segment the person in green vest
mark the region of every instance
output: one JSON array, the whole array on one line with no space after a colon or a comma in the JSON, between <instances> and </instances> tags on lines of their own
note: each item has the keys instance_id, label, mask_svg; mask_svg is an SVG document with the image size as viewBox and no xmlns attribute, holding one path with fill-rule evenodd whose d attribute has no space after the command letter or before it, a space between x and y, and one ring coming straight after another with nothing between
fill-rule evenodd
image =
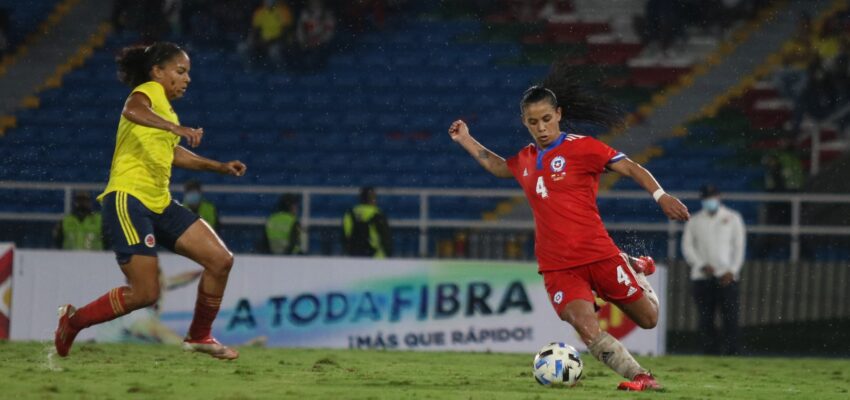
<instances>
[{"instance_id":1,"label":"person in green vest","mask_svg":"<svg viewBox=\"0 0 850 400\"><path fill-rule=\"evenodd\" d=\"M88 192L80 191L73 194L71 213L63 217L54 230L54 237L55 247L67 250L102 250L109 247L102 233L101 215L93 210L92 198Z\"/></svg>"},{"instance_id":2,"label":"person in green vest","mask_svg":"<svg viewBox=\"0 0 850 400\"><path fill-rule=\"evenodd\" d=\"M217 209L215 205L203 197L201 183L195 180L190 180L184 184L184 190L183 205L209 224L217 232L219 228L219 219Z\"/></svg>"},{"instance_id":3,"label":"person in green vest","mask_svg":"<svg viewBox=\"0 0 850 400\"><path fill-rule=\"evenodd\" d=\"M347 211L343 218L343 246L345 254L353 256L362 256L378 258L391 257L393 248L390 231L387 219L377 206L377 197L374 187L363 187L360 192L360 203Z\"/></svg>"},{"instance_id":4,"label":"person in green vest","mask_svg":"<svg viewBox=\"0 0 850 400\"><path fill-rule=\"evenodd\" d=\"M301 227L298 217L298 207L299 199L297 195L289 194L285 194L280 197L278 204L277 211L270 215L265 225L264 236L265 249L267 253L283 255L303 254L301 248Z\"/></svg>"}]
</instances>

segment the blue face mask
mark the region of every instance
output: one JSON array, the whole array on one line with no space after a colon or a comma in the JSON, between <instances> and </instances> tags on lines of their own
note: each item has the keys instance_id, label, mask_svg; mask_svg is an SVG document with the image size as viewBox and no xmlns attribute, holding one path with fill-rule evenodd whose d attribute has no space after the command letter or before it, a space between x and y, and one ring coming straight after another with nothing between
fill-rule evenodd
<instances>
[{"instance_id":1,"label":"blue face mask","mask_svg":"<svg viewBox=\"0 0 850 400\"><path fill-rule=\"evenodd\" d=\"M719 209L720 203L719 199L715 198L708 198L702 200L702 207L708 211L714 213L712 212L716 212Z\"/></svg>"},{"instance_id":2,"label":"blue face mask","mask_svg":"<svg viewBox=\"0 0 850 400\"><path fill-rule=\"evenodd\" d=\"M183 201L184 204L192 206L199 204L201 200L201 196L200 192L194 191L189 191L184 194Z\"/></svg>"}]
</instances>

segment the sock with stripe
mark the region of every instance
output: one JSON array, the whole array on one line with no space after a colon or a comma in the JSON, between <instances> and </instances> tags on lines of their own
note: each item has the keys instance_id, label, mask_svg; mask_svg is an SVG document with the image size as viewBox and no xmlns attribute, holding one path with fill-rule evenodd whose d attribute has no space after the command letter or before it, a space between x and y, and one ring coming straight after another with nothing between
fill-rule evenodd
<instances>
[{"instance_id":1,"label":"sock with stripe","mask_svg":"<svg viewBox=\"0 0 850 400\"><path fill-rule=\"evenodd\" d=\"M112 320L128 313L125 306L124 297L124 292L130 288L127 287L119 287L111 290L99 298L79 309L70 317L69 322L72 328L78 329L83 329L93 325Z\"/></svg>"},{"instance_id":2,"label":"sock with stripe","mask_svg":"<svg viewBox=\"0 0 850 400\"><path fill-rule=\"evenodd\" d=\"M193 340L199 340L211 335L211 327L218 313L222 300L222 296L215 296L205 293L199 286L194 315L188 333L188 337Z\"/></svg>"}]
</instances>

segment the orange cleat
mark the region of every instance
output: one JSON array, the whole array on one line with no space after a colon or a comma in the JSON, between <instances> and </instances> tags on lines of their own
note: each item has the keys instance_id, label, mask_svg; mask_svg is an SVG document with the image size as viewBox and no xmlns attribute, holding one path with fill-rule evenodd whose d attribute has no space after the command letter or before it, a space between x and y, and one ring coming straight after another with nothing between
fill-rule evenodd
<instances>
[{"instance_id":1,"label":"orange cleat","mask_svg":"<svg viewBox=\"0 0 850 400\"><path fill-rule=\"evenodd\" d=\"M59 318L58 326L55 332L54 342L57 353L60 357L65 357L68 355L75 338L80 330L72 328L69 322L76 310L72 305L69 304L58 308Z\"/></svg>"},{"instance_id":2,"label":"orange cleat","mask_svg":"<svg viewBox=\"0 0 850 400\"><path fill-rule=\"evenodd\" d=\"M211 336L207 336L206 338L198 340L193 340L189 338L185 338L182 344L183 351L193 351L208 354L215 358L229 360L237 359L239 355L238 351L230 348L222 344Z\"/></svg>"},{"instance_id":3,"label":"orange cleat","mask_svg":"<svg viewBox=\"0 0 850 400\"><path fill-rule=\"evenodd\" d=\"M637 374L631 381L621 382L618 386L618 390L631 391L662 390L661 385L657 382L651 374Z\"/></svg>"},{"instance_id":4,"label":"orange cleat","mask_svg":"<svg viewBox=\"0 0 850 400\"><path fill-rule=\"evenodd\" d=\"M649 256L641 256L636 258L630 257L632 264L633 269L638 273L642 273L646 276L649 276L655 273L656 268L655 263L653 258Z\"/></svg>"}]
</instances>

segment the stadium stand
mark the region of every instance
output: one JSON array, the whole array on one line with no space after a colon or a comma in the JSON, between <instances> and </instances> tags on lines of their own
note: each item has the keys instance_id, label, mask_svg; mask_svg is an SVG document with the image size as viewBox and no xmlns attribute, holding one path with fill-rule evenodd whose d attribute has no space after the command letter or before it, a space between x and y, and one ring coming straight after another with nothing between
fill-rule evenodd
<instances>
[{"instance_id":1,"label":"stadium stand","mask_svg":"<svg viewBox=\"0 0 850 400\"><path fill-rule=\"evenodd\" d=\"M720 44L715 37L695 33L666 53L646 44L633 25L645 12L638 1L615 7L610 2L494 2L492 11L478 18L469 18L470 9L463 9L436 14L425 7L395 18L383 31L363 33L330 58L327 68L306 75L259 69L245 70L244 60L227 46L198 41L186 43L193 60L193 88L175 106L184 124L204 127L207 134L201 153L213 157L236 157L249 164L249 176L239 181L215 175L203 175L204 183L322 186L514 188L515 182L488 177L463 153L452 146L444 132L449 122L462 116L482 141L501 154L511 154L528 140L517 116L516 102L521 91L544 74L550 63L566 54L582 76L601 85L604 92L619 101L625 112L634 112L652 102L653 94L675 81ZM17 126L0 139L0 156L9 161L0 166L0 180L68 182L106 182L118 113L128 90L115 80L114 54L120 47L139 41L139 34L127 31L115 33L82 66L63 77L60 87L40 92L38 107L17 112ZM716 182L724 192L760 190L765 170L737 138L754 129L764 128L759 97L748 92L743 114L731 109L712 117L694 121L687 127L689 135L659 142L660 155L647 164L669 190L693 190L706 181ZM275 195L208 195L223 215L265 216L275 207ZM497 207L496 200L445 198L432 201L431 218L476 218ZM606 222L647 222L656 216L651 203L604 200L599 203ZM61 212L61 196L6 190L3 195L29 201L1 202L0 211L31 212ZM353 199L317 195L312 206L314 218L336 218L354 203ZM413 197L392 197L379 205L393 218L416 218L419 201ZM758 208L751 202L739 206L748 224L758 221ZM233 247L250 250L256 233L245 233ZM636 190L633 181L619 180L613 189ZM176 169L172 181L179 183L189 179L190 174ZM583 133L605 133L582 125ZM532 7L522 13L508 7Z\"/></svg>"},{"instance_id":2,"label":"stadium stand","mask_svg":"<svg viewBox=\"0 0 850 400\"><path fill-rule=\"evenodd\" d=\"M59 1L57 0L33 0L24 2L12 0L0 0L0 15L4 14L8 21L8 32L6 53L12 54L29 34L34 33L44 25L40 25ZM0 20L0 25L4 22Z\"/></svg>"}]
</instances>

